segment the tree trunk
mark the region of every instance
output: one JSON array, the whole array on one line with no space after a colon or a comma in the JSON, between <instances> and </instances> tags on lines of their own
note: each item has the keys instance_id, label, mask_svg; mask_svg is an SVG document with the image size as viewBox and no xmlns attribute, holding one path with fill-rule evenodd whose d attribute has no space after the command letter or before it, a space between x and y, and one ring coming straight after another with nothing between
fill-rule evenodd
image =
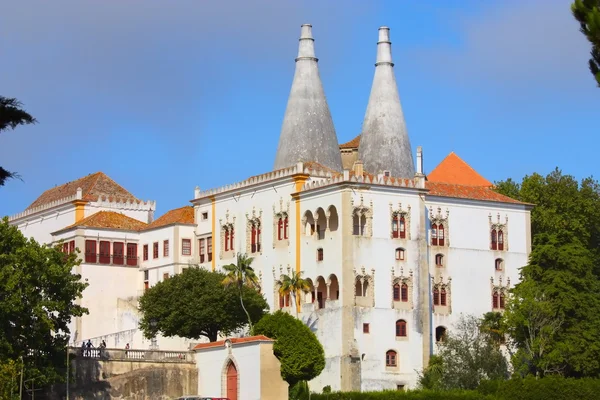
<instances>
[{"instance_id":1,"label":"tree trunk","mask_svg":"<svg viewBox=\"0 0 600 400\"><path fill-rule=\"evenodd\" d=\"M241 305L243 310L247 316L249 325L249 335L252 335L253 328L251 319L249 314L244 305L243 301L242 290L242 286L239 286L240 300Z\"/></svg>"},{"instance_id":2,"label":"tree trunk","mask_svg":"<svg viewBox=\"0 0 600 400\"><path fill-rule=\"evenodd\" d=\"M297 320L299 316L298 313L298 308L299 304L298 303L298 299L295 291L292 291L292 296L294 300L294 304L296 316Z\"/></svg>"}]
</instances>

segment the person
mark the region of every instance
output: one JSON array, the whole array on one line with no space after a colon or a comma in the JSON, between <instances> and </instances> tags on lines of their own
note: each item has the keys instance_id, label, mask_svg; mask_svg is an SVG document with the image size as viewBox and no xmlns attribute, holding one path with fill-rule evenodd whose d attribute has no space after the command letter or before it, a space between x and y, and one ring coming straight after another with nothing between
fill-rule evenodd
<instances>
[{"instance_id":1,"label":"person","mask_svg":"<svg viewBox=\"0 0 600 400\"><path fill-rule=\"evenodd\" d=\"M84 357L87 355L85 354L86 342L84 341L82 341L81 349L81 353L82 357Z\"/></svg>"},{"instance_id":2,"label":"person","mask_svg":"<svg viewBox=\"0 0 600 400\"><path fill-rule=\"evenodd\" d=\"M106 347L106 343L103 339L99 347L100 355L101 358L105 357L106 353L105 351Z\"/></svg>"},{"instance_id":3,"label":"person","mask_svg":"<svg viewBox=\"0 0 600 400\"><path fill-rule=\"evenodd\" d=\"M86 346L87 348L87 356L90 357L91 355L91 350L93 346L91 342L92 341L88 339Z\"/></svg>"},{"instance_id":4,"label":"person","mask_svg":"<svg viewBox=\"0 0 600 400\"><path fill-rule=\"evenodd\" d=\"M129 343L127 343L125 349L125 355L126 357L128 353L127 351L128 349L129 351L130 347Z\"/></svg>"}]
</instances>

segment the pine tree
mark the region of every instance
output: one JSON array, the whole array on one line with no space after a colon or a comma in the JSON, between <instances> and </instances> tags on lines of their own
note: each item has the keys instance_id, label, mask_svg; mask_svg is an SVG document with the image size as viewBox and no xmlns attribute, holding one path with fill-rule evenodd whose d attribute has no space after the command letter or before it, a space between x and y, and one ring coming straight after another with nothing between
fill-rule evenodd
<instances>
[{"instance_id":1,"label":"pine tree","mask_svg":"<svg viewBox=\"0 0 600 400\"><path fill-rule=\"evenodd\" d=\"M592 48L590 53L592 58L589 61L589 68L600 88L600 0L575 0L571 7L572 12L577 21L580 23L580 30L592 44Z\"/></svg>"}]
</instances>

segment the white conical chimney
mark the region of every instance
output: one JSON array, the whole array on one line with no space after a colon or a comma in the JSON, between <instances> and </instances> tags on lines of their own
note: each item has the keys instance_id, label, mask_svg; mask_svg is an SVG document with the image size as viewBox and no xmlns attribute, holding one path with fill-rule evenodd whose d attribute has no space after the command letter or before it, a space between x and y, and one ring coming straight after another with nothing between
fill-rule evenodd
<instances>
[{"instance_id":1,"label":"white conical chimney","mask_svg":"<svg viewBox=\"0 0 600 400\"><path fill-rule=\"evenodd\" d=\"M363 161L365 171L375 174L388 170L392 176L398 177L413 178L415 171L410 142L407 131L394 74L391 50L391 45L388 27L380 27L379 32L379 40L377 46L377 59L375 73L369 100L363 124L358 153L358 158Z\"/></svg>"},{"instance_id":2,"label":"white conical chimney","mask_svg":"<svg viewBox=\"0 0 600 400\"><path fill-rule=\"evenodd\" d=\"M312 36L312 26L304 23L301 27L301 35L295 73L282 126L275 162L274 169L279 169L292 166L299 162L306 162L313 161L338 171L342 170L341 156L335 130L320 78L314 48L314 40Z\"/></svg>"}]
</instances>

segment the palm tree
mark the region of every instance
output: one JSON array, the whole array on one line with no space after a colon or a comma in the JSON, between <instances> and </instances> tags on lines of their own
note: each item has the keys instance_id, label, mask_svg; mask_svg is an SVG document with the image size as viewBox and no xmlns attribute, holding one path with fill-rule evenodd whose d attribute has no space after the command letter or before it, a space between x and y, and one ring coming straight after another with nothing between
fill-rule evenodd
<instances>
[{"instance_id":1,"label":"palm tree","mask_svg":"<svg viewBox=\"0 0 600 400\"><path fill-rule=\"evenodd\" d=\"M227 272L226 277L223 281L223 284L227 286L234 285L239 289L240 302L242 307L247 316L249 325L249 331L251 335L253 328L250 316L244 305L242 290L244 285L254 289L259 288L258 279L251 265L254 259L255 258L249 257L245 254L237 253L237 263L223 266L223 269Z\"/></svg>"},{"instance_id":2,"label":"palm tree","mask_svg":"<svg viewBox=\"0 0 600 400\"><path fill-rule=\"evenodd\" d=\"M280 295L285 296L291 294L294 301L293 302L296 307L296 316L298 319L298 313L300 294L302 292L306 293L310 292L311 286L309 282L306 279L302 278L302 271L300 271L290 276L285 274L280 277L282 278L275 283L279 286L279 291Z\"/></svg>"}]
</instances>

